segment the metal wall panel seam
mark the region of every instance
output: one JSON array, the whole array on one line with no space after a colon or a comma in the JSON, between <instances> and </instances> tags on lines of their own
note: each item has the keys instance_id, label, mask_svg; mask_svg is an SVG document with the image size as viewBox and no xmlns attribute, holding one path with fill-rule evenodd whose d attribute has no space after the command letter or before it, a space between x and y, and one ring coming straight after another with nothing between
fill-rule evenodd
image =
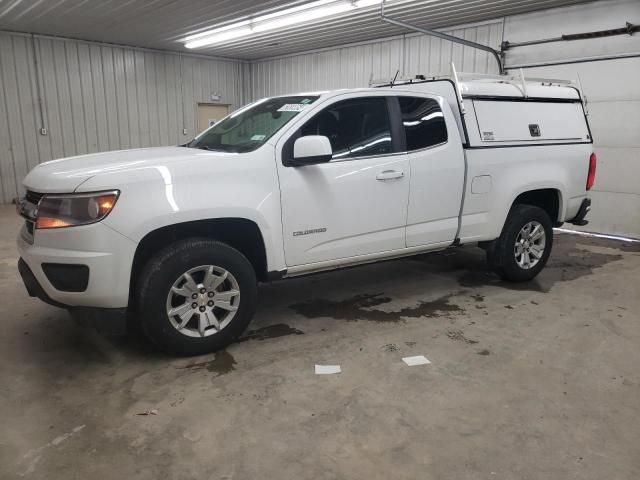
<instances>
[{"instance_id":1,"label":"metal wall panel seam","mask_svg":"<svg viewBox=\"0 0 640 480\"><path fill-rule=\"evenodd\" d=\"M11 147L10 132L10 121L6 98L7 90L5 86L0 93L0 113L4 112L5 125L6 129L0 129L0 153L6 148L7 155L3 159L0 155L0 182L2 189L3 200L8 202L8 198L16 195L15 172L13 161L13 151ZM0 43L0 79L4 79L6 64L3 60L4 55L2 46ZM4 81L2 85L6 85Z\"/></svg>"}]
</instances>

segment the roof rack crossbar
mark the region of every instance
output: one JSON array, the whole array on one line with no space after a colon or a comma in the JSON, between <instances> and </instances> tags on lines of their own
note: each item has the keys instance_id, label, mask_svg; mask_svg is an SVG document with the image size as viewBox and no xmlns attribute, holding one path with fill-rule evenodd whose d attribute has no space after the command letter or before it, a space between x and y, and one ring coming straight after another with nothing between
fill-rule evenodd
<instances>
[{"instance_id":1,"label":"roof rack crossbar","mask_svg":"<svg viewBox=\"0 0 640 480\"><path fill-rule=\"evenodd\" d=\"M461 114L465 115L466 111L464 105L459 80L455 67L453 60L450 65L451 71L451 76L453 81L455 85L455 91Z\"/></svg>"},{"instance_id":2,"label":"roof rack crossbar","mask_svg":"<svg viewBox=\"0 0 640 480\"><path fill-rule=\"evenodd\" d=\"M577 77L576 86L580 95L580 97L582 101L585 114L585 116L589 116L588 103L587 97L584 92L581 81L579 73L576 72Z\"/></svg>"},{"instance_id":3,"label":"roof rack crossbar","mask_svg":"<svg viewBox=\"0 0 640 480\"><path fill-rule=\"evenodd\" d=\"M516 75L505 74L505 75L488 74L465 72L458 72L458 76L463 79L472 80L495 80L499 82L508 82L512 81L522 83L522 78L520 74ZM571 80L537 77L526 77L526 81L529 83L540 83L560 85L575 85L575 82Z\"/></svg>"},{"instance_id":4,"label":"roof rack crossbar","mask_svg":"<svg viewBox=\"0 0 640 480\"><path fill-rule=\"evenodd\" d=\"M471 81L475 80L500 83L513 83L522 87L522 78L520 74L516 75L505 75L489 74L466 72L455 72L459 81ZM399 77L394 81L394 85L399 85L405 83L412 83L417 81L449 79L453 80L451 72L445 73L432 74L404 77ZM545 85L568 86L578 86L577 82L571 80L536 77L526 77L527 84L537 83ZM378 79L370 78L369 86L382 86L390 83L388 78L382 78Z\"/></svg>"}]
</instances>

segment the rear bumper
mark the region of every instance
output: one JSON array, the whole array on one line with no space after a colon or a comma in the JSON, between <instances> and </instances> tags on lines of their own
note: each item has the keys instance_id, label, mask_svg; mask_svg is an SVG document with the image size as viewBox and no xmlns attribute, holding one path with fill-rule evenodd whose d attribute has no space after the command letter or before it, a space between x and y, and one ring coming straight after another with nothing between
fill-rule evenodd
<instances>
[{"instance_id":1,"label":"rear bumper","mask_svg":"<svg viewBox=\"0 0 640 480\"><path fill-rule=\"evenodd\" d=\"M573 219L567 221L570 223L579 226L584 226L588 224L588 220L585 220L586 215L590 212L591 206L591 198L585 198L581 203L580 207L576 215Z\"/></svg>"}]
</instances>

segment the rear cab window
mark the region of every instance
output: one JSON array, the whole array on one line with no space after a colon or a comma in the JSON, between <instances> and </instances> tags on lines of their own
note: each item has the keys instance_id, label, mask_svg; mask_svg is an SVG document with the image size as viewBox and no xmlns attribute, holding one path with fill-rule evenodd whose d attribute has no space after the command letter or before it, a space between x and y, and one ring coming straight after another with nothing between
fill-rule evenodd
<instances>
[{"instance_id":1,"label":"rear cab window","mask_svg":"<svg viewBox=\"0 0 640 480\"><path fill-rule=\"evenodd\" d=\"M406 151L412 151L419 150L441 144L446 143L448 138L447 130L444 115L440 106L436 100L429 98L419 97L399 96L398 98L400 109L403 129L405 133L406 141Z\"/></svg>"}]
</instances>

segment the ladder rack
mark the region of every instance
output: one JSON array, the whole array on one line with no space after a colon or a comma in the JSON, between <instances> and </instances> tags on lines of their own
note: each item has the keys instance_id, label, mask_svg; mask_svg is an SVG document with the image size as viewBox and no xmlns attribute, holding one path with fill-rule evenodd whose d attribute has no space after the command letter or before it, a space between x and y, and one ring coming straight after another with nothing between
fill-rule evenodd
<instances>
[{"instance_id":1,"label":"ladder rack","mask_svg":"<svg viewBox=\"0 0 640 480\"><path fill-rule=\"evenodd\" d=\"M579 77L577 81L559 79L535 77L525 77L523 70L519 69L518 74L488 74L465 72L457 72L454 63L451 61L449 72L445 73L425 75L418 75L411 77L397 78L389 79L372 79L369 83L369 87L377 87L403 85L427 81L444 80L449 80L453 82L455 86L459 105L462 113L465 113L462 97L460 83L464 81L470 81L492 83L503 83L510 84L518 88L521 92L524 98L528 98L527 85L535 84L543 86L564 86L577 88L586 110L587 101L582 89Z\"/></svg>"},{"instance_id":2,"label":"ladder rack","mask_svg":"<svg viewBox=\"0 0 640 480\"><path fill-rule=\"evenodd\" d=\"M517 85L522 87L523 81L531 83L538 83L542 85L569 86L578 86L577 82L572 80L548 78L536 77L524 77L521 68L518 74L507 74L503 75L466 72L457 72L453 63L451 63L451 69L448 73L443 73L423 75L418 75L411 77L399 77L395 79L372 79L369 84L370 87L383 86L388 86L425 81L440 80L446 79L454 81L456 76L459 81L485 81L489 83L508 83Z\"/></svg>"}]
</instances>

